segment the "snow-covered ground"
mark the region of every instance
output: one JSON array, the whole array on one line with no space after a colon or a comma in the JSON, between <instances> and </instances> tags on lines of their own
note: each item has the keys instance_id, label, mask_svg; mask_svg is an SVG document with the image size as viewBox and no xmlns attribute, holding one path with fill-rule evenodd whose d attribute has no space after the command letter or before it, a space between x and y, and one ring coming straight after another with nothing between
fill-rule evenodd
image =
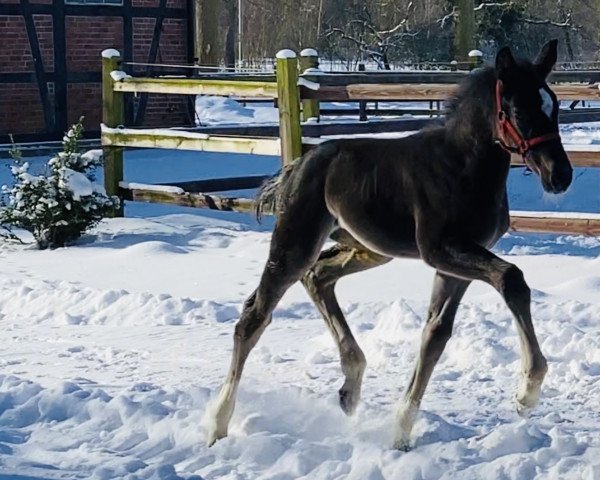
<instances>
[{"instance_id":1,"label":"snow-covered ground","mask_svg":"<svg viewBox=\"0 0 600 480\"><path fill-rule=\"evenodd\" d=\"M596 480L600 478L600 238L508 234L495 250L522 268L532 289L535 326L550 367L540 404L528 421L517 416L512 402L519 371L518 339L509 313L496 292L481 283L472 284L458 313L454 334L433 376L414 432L415 448L407 454L390 449L395 404L400 398L414 366L431 286L432 270L417 260L400 260L339 282L339 299L368 361L362 403L355 417L347 418L337 406L337 391L342 382L337 351L318 313L300 286L293 286L275 312L274 320L248 361L229 437L207 449L205 411L226 373L231 352L233 327L246 297L256 286L268 249L272 220L259 226L250 216L130 203L126 218L106 220L74 247L42 252L14 244L0 244L0 373L0 479L266 479L274 480L313 479L551 479ZM278 167L276 158L189 152L134 152L126 153L126 181L151 182L274 172ZM600 212L600 171L578 168L570 191L559 197L543 196L537 178L512 171L509 190L513 209ZM563 135L594 144L600 136L592 127L563 128ZM8 181L7 169L0 165L0 183Z\"/></svg>"},{"instance_id":2,"label":"snow-covered ground","mask_svg":"<svg viewBox=\"0 0 600 480\"><path fill-rule=\"evenodd\" d=\"M542 347L551 365L542 400L533 417L525 422L516 415L511 399L519 377L518 340L509 314L497 294L483 284L474 284L460 309L454 336L436 371L415 430L415 450L405 454L390 449L394 405L409 380L426 311L432 272L419 261L398 261L340 282L340 300L369 362L360 410L354 418L346 418L336 404L341 378L337 352L317 312L299 286L292 288L276 312L274 321L248 362L230 437L207 449L204 411L226 373L231 347L233 326L246 296L256 285L267 251L270 232L254 230L250 225L197 215L175 214L156 217L107 220L78 246L46 253L7 244L1 249L0 306L3 340L0 346L0 478L113 478L166 478L243 479L548 478L597 479L600 472L600 303L600 241L581 239L559 239L566 253L573 244L580 255L535 254L509 255L524 271L534 291L533 312Z\"/></svg>"}]
</instances>

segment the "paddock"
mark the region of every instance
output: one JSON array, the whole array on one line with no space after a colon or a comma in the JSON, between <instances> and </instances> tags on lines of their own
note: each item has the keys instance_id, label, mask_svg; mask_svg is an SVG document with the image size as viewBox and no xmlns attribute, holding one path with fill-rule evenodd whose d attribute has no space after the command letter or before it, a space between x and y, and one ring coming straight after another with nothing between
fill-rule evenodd
<instances>
[{"instance_id":1,"label":"paddock","mask_svg":"<svg viewBox=\"0 0 600 480\"><path fill-rule=\"evenodd\" d=\"M103 52L103 123L101 127L101 138L105 160L105 185L108 193L117 194L124 200L165 203L196 208L206 208L247 213L252 210L253 199L223 197L210 192L223 190L225 179L214 179L215 183L191 181L157 186L147 186L123 179L122 148L161 148L200 151L257 154L279 156L284 165L323 140L325 135L408 131L427 125L430 121L421 119L396 120L347 125L303 124L301 120L318 119L320 115L320 103L326 101L422 101L437 102L448 98L456 90L456 83L469 72L433 72L324 74L318 68L318 56L314 49L305 49L298 58L293 51L281 51L276 60L276 75L203 75L207 78L133 77L124 72L120 55L115 49ZM256 126L242 135L237 128L188 131L181 129L145 129L124 127L123 97L126 93L138 95L148 93L191 95L215 95L268 100L276 102L280 124L276 128ZM600 235L600 216L582 216L577 213L560 215L542 212L536 216L520 212L511 212L510 229L517 232ZM600 71L558 71L551 74L550 81L558 99L573 102L600 99ZM564 145L574 167L600 167L600 147L583 145ZM230 178L228 185L233 189L255 188L263 178ZM512 161L514 167L523 167L522 159L515 155ZM583 116L595 120L596 111L575 118L581 122ZM311 138L305 135L312 126Z\"/></svg>"},{"instance_id":2,"label":"paddock","mask_svg":"<svg viewBox=\"0 0 600 480\"><path fill-rule=\"evenodd\" d=\"M28 245L4 244L0 250L0 325L4 334L0 348L0 477L41 479L122 478L185 480L326 479L372 480L403 478L557 478L575 480L595 478L600 458L599 384L600 306L598 300L600 240L594 225L565 226L565 213L546 212L557 205L573 211L568 221L585 222L598 217L597 167L580 167L572 189L559 199L542 197L539 180L516 165L510 172L509 195L514 206L513 217L526 217L531 231L556 222L552 230L590 229L595 235L509 233L499 240L494 251L522 269L531 288L533 323L550 367L538 407L527 421L516 415L513 396L519 373L519 339L510 314L496 291L481 282L473 282L459 308L453 336L433 376L414 430L414 449L408 453L391 450L395 406L411 376L428 311L433 270L420 261L401 259L340 281L336 288L341 307L368 360L361 405L352 419L339 410L337 395L341 377L338 352L319 313L299 283L291 288L273 314L273 322L248 360L228 438L207 449L208 424L205 417L225 375L231 351L232 333L246 299L255 288L270 246L272 217L259 226L247 212L252 194L215 193L255 187L280 166L281 146L278 133L266 128L214 126L195 130L139 130L115 124L106 127L106 149L117 161L122 153L123 175L109 182L120 195L142 195L126 206L126 216L105 219L71 247L37 252ZM320 140L318 132L351 129L364 132L433 121L429 117L347 123L326 121L320 102L322 122L300 122L303 149ZM129 133L136 133L138 141L193 149L124 148ZM593 146L569 147L581 165L594 161ZM565 138L599 135L593 125L571 129ZM120 173L114 160L107 173ZM43 166L47 156L29 160ZM197 210L176 207L194 203ZM235 149L254 153L227 153Z\"/></svg>"}]
</instances>

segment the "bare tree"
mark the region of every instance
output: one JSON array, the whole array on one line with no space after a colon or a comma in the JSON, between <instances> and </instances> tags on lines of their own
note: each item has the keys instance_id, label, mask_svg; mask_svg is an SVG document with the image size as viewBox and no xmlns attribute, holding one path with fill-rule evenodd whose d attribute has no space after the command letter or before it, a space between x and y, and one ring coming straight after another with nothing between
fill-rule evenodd
<instances>
[{"instance_id":1,"label":"bare tree","mask_svg":"<svg viewBox=\"0 0 600 480\"><path fill-rule=\"evenodd\" d=\"M361 11L357 12L357 18L351 20L343 27L331 27L324 33L325 39L336 36L355 45L358 51L375 61L382 69L390 70L389 52L394 49L399 48L405 38L416 36L419 32L410 30L408 15L414 6L413 2L408 2L405 16L388 28L382 27L374 18L369 9L365 6Z\"/></svg>"}]
</instances>

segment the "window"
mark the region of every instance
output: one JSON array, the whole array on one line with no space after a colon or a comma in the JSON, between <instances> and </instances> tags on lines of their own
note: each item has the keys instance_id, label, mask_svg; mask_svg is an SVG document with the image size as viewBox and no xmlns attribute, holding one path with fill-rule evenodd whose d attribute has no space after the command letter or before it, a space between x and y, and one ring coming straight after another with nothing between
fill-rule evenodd
<instances>
[{"instance_id":1,"label":"window","mask_svg":"<svg viewBox=\"0 0 600 480\"><path fill-rule=\"evenodd\" d=\"M108 5L123 6L123 0L65 0L65 4L84 5Z\"/></svg>"}]
</instances>

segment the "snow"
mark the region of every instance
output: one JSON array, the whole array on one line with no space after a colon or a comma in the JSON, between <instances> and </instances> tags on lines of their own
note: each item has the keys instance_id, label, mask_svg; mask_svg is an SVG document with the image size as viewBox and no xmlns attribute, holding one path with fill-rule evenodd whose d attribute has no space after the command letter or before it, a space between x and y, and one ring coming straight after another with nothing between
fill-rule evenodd
<instances>
[{"instance_id":1,"label":"snow","mask_svg":"<svg viewBox=\"0 0 600 480\"><path fill-rule=\"evenodd\" d=\"M312 67L304 70L303 74L306 75L312 75L310 76L317 75L322 75L325 73L319 68Z\"/></svg>"},{"instance_id":2,"label":"snow","mask_svg":"<svg viewBox=\"0 0 600 480\"><path fill-rule=\"evenodd\" d=\"M131 76L122 71L112 71L110 74L112 79L115 81L121 81L128 78L131 78Z\"/></svg>"},{"instance_id":3,"label":"snow","mask_svg":"<svg viewBox=\"0 0 600 480\"><path fill-rule=\"evenodd\" d=\"M318 57L318 53L317 50L310 48L306 48L301 51L300 54L301 57Z\"/></svg>"},{"instance_id":4,"label":"snow","mask_svg":"<svg viewBox=\"0 0 600 480\"><path fill-rule=\"evenodd\" d=\"M121 56L120 52L115 49L104 49L101 54L103 58L112 58L119 57Z\"/></svg>"},{"instance_id":5,"label":"snow","mask_svg":"<svg viewBox=\"0 0 600 480\"><path fill-rule=\"evenodd\" d=\"M300 77L297 82L298 86L303 86L309 89L314 90L319 90L320 88L320 84L315 82L310 81L304 78Z\"/></svg>"},{"instance_id":6,"label":"snow","mask_svg":"<svg viewBox=\"0 0 600 480\"><path fill-rule=\"evenodd\" d=\"M83 197L92 195L96 192L100 193L104 193L104 188L100 185L90 180L84 173L78 172L68 168L64 168L63 176L59 185L67 190L71 191L74 199L79 201Z\"/></svg>"},{"instance_id":7,"label":"snow","mask_svg":"<svg viewBox=\"0 0 600 480\"><path fill-rule=\"evenodd\" d=\"M276 55L277 60L278 59L287 59L296 58L296 54L293 50L287 49L283 49L279 51L278 51Z\"/></svg>"},{"instance_id":8,"label":"snow","mask_svg":"<svg viewBox=\"0 0 600 480\"><path fill-rule=\"evenodd\" d=\"M262 124L266 123L273 124L278 121L278 110L271 104L256 104L245 106L238 102L227 97L203 96L197 96L195 105L196 107L196 123L199 125L206 125L243 124L253 123Z\"/></svg>"},{"instance_id":9,"label":"snow","mask_svg":"<svg viewBox=\"0 0 600 480\"><path fill-rule=\"evenodd\" d=\"M468 56L471 57L482 57L483 55L483 53L479 50L476 49L469 51Z\"/></svg>"},{"instance_id":10,"label":"snow","mask_svg":"<svg viewBox=\"0 0 600 480\"><path fill-rule=\"evenodd\" d=\"M205 411L222 383L230 360L233 330L244 302L257 285L268 252L272 218L259 225L248 215L131 203L126 204L126 218L106 219L75 246L48 252L0 242L0 326L4 334L0 346L0 478L64 479L272 479L476 479L483 478L596 480L600 472L600 237L507 234L494 251L520 267L532 289L534 325L550 367L540 404L526 421L516 415L512 400L520 368L518 337L510 313L496 292L480 282L473 283L459 309L454 334L433 375L414 429L414 449L406 454L390 449L395 407L409 381L426 318L433 271L418 260L400 260L341 280L337 288L340 304L368 360L361 405L353 418L346 417L337 406L337 389L343 384L337 350L320 316L299 284L291 287L274 313L273 321L248 360L228 438L207 449ZM130 188L154 183L216 177L273 173L279 166L276 157L158 150L125 151L125 178ZM513 168L509 180L510 205L521 215L534 211L568 212L569 216L600 212L599 169L576 168L572 188L561 196L544 195L538 178ZM562 126L563 138L600 145L599 126ZM31 167L43 169L45 159L30 158ZM9 182L10 170L0 168L0 182ZM229 119L241 116L234 104Z\"/></svg>"},{"instance_id":11,"label":"snow","mask_svg":"<svg viewBox=\"0 0 600 480\"><path fill-rule=\"evenodd\" d=\"M256 285L268 249L270 233L240 223L182 214L106 220L78 247L42 252L5 244L1 252L4 267L0 275L0 308L4 337L0 355L4 376L0 378L0 475L20 474L38 478L179 478L339 478L534 478L592 479L599 468L600 438L600 343L598 290L600 283L598 256L510 255L524 271L533 289L535 326L551 365L542 400L532 418L524 422L515 414L511 399L519 371L518 340L510 314L494 291L482 284L473 285L459 311L455 333L434 375L415 428L415 449L407 454L390 450L394 407L409 379L426 313L432 271L420 262L405 259L339 282L340 302L369 362L363 392L363 402L354 418L346 418L336 405L336 392L342 382L337 351L318 314L299 285L292 288L274 314L274 322L249 359L229 437L209 449L205 446L206 424L204 413L224 377L229 360L233 328L244 300Z\"/></svg>"},{"instance_id":12,"label":"snow","mask_svg":"<svg viewBox=\"0 0 600 480\"><path fill-rule=\"evenodd\" d=\"M561 217L559 218L578 219L587 219L600 220L600 213L595 214L591 213L569 212L547 212L525 211L518 211L512 210L511 213L515 216L531 217L552 218Z\"/></svg>"},{"instance_id":13,"label":"snow","mask_svg":"<svg viewBox=\"0 0 600 480\"><path fill-rule=\"evenodd\" d=\"M139 134L143 135L156 136L156 135L172 137L205 140L210 138L210 135L202 133L192 132L182 130L163 128L152 129L142 128L126 128L122 127L114 128L108 127L104 124L101 124L101 129L102 133L113 134Z\"/></svg>"},{"instance_id":14,"label":"snow","mask_svg":"<svg viewBox=\"0 0 600 480\"><path fill-rule=\"evenodd\" d=\"M118 185L122 188L129 189L135 189L148 190L158 192L172 193L177 194L182 194L186 192L182 188L178 187L171 186L157 185L138 183L121 181Z\"/></svg>"}]
</instances>

